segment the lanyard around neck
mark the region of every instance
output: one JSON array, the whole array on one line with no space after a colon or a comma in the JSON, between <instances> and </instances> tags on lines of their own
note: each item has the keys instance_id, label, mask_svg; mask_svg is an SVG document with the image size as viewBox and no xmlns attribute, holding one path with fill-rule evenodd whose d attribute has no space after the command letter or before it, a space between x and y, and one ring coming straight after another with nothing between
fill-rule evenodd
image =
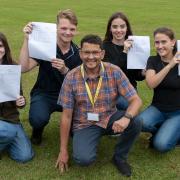
<instances>
[{"instance_id":1,"label":"lanyard around neck","mask_svg":"<svg viewBox=\"0 0 180 180\"><path fill-rule=\"evenodd\" d=\"M84 78L84 80L87 93L91 103L94 109L94 105L97 99L98 95L99 94L102 83L102 76L100 76L98 84L96 90L94 98L93 98L88 84L85 80ZM84 77L84 67L82 63L81 68L81 72L83 79ZM102 70L104 73L104 67L102 61L101 64Z\"/></svg>"}]
</instances>

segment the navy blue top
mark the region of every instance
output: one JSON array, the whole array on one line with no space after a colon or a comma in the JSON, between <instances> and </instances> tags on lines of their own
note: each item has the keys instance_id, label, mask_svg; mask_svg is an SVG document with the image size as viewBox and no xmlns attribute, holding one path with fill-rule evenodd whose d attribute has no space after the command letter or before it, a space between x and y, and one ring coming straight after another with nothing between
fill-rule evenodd
<instances>
[{"instance_id":1,"label":"navy blue top","mask_svg":"<svg viewBox=\"0 0 180 180\"><path fill-rule=\"evenodd\" d=\"M57 95L57 97L58 97L60 89L62 85L65 75L61 74L56 68L52 67L51 62L37 59L33 59L36 60L38 62L39 66L39 71L38 75L37 80L31 92L31 94L32 96L34 92L37 92L45 94L50 94ZM63 54L58 46L57 47L57 52L56 57L60 59L64 60L65 64L70 70L80 65L81 64L81 60L79 54L79 48L73 43L71 43L71 46L69 50L66 54Z\"/></svg>"}]
</instances>

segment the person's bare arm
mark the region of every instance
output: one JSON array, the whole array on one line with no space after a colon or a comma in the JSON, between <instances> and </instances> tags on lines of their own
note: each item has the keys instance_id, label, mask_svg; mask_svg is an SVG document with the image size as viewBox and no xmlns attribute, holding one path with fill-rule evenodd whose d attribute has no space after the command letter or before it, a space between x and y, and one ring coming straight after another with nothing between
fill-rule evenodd
<instances>
[{"instance_id":1,"label":"person's bare arm","mask_svg":"<svg viewBox=\"0 0 180 180\"><path fill-rule=\"evenodd\" d=\"M29 57L28 45L28 41L29 35L32 31L33 27L34 26L30 23L29 23L23 28L24 36L24 41L20 52L19 59L19 63L22 67L22 72L26 72L31 70L32 69L39 64L33 59Z\"/></svg>"},{"instance_id":2,"label":"person's bare arm","mask_svg":"<svg viewBox=\"0 0 180 180\"><path fill-rule=\"evenodd\" d=\"M56 163L56 169L57 167L60 171L62 173L68 170L68 161L69 157L68 152L68 144L70 131L72 119L73 110L71 109L64 109L62 115L60 126L60 150Z\"/></svg>"},{"instance_id":3,"label":"person's bare arm","mask_svg":"<svg viewBox=\"0 0 180 180\"><path fill-rule=\"evenodd\" d=\"M138 95L137 94L133 96L128 100L129 104L128 109L127 107L126 114L132 115L130 116L135 117L138 113L142 105L142 101ZM112 127L113 131L114 129L114 133L119 133L124 131L128 126L130 122L130 119L124 116L122 118L114 122L113 126Z\"/></svg>"},{"instance_id":4,"label":"person's bare arm","mask_svg":"<svg viewBox=\"0 0 180 180\"><path fill-rule=\"evenodd\" d=\"M157 87L163 80L169 72L175 65L180 63L180 56L179 58L180 52L177 52L176 54L169 63L169 64L165 66L162 70L157 73L156 74L155 70L151 69L148 69L146 72L146 82L149 88L153 89Z\"/></svg>"}]
</instances>

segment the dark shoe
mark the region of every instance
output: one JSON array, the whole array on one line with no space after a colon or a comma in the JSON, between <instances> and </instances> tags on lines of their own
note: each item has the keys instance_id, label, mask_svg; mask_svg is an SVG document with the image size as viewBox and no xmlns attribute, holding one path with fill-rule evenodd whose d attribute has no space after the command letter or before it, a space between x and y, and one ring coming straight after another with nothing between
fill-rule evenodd
<instances>
[{"instance_id":1,"label":"dark shoe","mask_svg":"<svg viewBox=\"0 0 180 180\"><path fill-rule=\"evenodd\" d=\"M154 148L153 140L153 136L152 135L149 139L149 146L147 147L151 148Z\"/></svg>"},{"instance_id":2,"label":"dark shoe","mask_svg":"<svg viewBox=\"0 0 180 180\"><path fill-rule=\"evenodd\" d=\"M35 145L40 145L42 141L42 137L43 129L45 128L36 128L38 129L33 128L31 139L31 142Z\"/></svg>"},{"instance_id":3,"label":"dark shoe","mask_svg":"<svg viewBox=\"0 0 180 180\"><path fill-rule=\"evenodd\" d=\"M180 139L176 145L176 147L180 147Z\"/></svg>"},{"instance_id":4,"label":"dark shoe","mask_svg":"<svg viewBox=\"0 0 180 180\"><path fill-rule=\"evenodd\" d=\"M113 163L117 168L121 174L125 176L130 177L132 173L131 172L131 168L129 164L124 160L125 161L117 161L114 156L112 160L113 160Z\"/></svg>"}]
</instances>

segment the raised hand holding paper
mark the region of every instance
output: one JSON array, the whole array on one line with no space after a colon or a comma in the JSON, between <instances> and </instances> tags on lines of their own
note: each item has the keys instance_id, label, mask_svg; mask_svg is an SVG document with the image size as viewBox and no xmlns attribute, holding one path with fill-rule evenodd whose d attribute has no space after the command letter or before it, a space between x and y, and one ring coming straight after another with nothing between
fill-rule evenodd
<instances>
[{"instance_id":1,"label":"raised hand holding paper","mask_svg":"<svg viewBox=\"0 0 180 180\"><path fill-rule=\"evenodd\" d=\"M150 40L149 36L129 36L128 39L131 39L133 42L132 46L129 50L127 56L127 69L144 69L146 68L146 64L149 56L150 56Z\"/></svg>"},{"instance_id":2,"label":"raised hand holding paper","mask_svg":"<svg viewBox=\"0 0 180 180\"><path fill-rule=\"evenodd\" d=\"M48 23L37 22L33 22L33 30L31 34L29 36L28 46L29 48L29 55L30 57L40 59L40 60L51 61L51 59L56 58L56 24Z\"/></svg>"}]
</instances>

